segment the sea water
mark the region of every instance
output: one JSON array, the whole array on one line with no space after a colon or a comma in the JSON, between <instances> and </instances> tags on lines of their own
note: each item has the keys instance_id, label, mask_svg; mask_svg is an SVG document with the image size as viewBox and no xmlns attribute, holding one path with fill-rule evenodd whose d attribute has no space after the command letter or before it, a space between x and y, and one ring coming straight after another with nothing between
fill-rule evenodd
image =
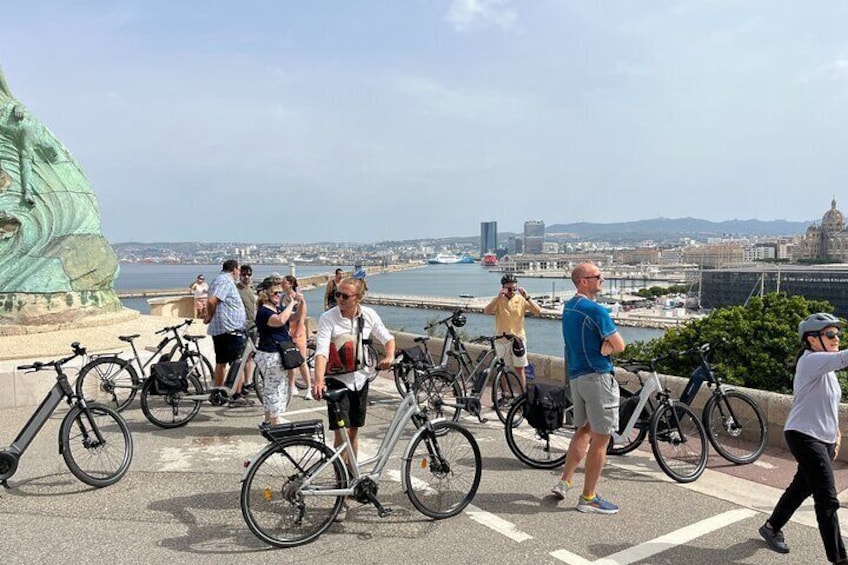
<instances>
[{"instance_id":1,"label":"sea water","mask_svg":"<svg viewBox=\"0 0 848 565\"><path fill-rule=\"evenodd\" d=\"M499 292L502 273L485 269L476 264L456 264L452 265L428 265L403 271L375 275L367 277L369 292L385 294L444 297L493 297ZM198 274L203 274L209 284L221 270L219 265L204 265L122 264L120 274L115 284L116 290L166 289L188 287ZM443 310L374 306L389 329L424 334L424 325L447 316L451 313ZM541 319L528 316L525 322L529 352L559 356L563 354L561 323L557 320ZM542 279L519 276L518 284L526 289L531 296L547 296L568 297L574 293L574 286L569 279ZM494 317L469 313L464 331L468 337L494 334ZM664 331L659 329L621 327L620 331L626 342L651 339L662 336ZM324 287L305 292L309 316L318 317L323 311ZM254 284L274 272L284 275L292 273L289 265L253 265ZM336 267L297 266L294 274L300 278L320 274L330 276ZM124 306L146 313L150 310L145 298L123 299ZM605 281L604 286L608 292L615 293L614 281ZM351 266L341 265L343 269L350 270Z\"/></svg>"}]
</instances>

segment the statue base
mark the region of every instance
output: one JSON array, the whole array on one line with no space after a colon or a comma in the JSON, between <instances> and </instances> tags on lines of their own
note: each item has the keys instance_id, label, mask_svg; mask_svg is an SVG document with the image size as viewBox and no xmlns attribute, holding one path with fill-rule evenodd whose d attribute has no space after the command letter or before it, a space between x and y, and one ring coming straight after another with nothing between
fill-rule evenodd
<instances>
[{"instance_id":1,"label":"statue base","mask_svg":"<svg viewBox=\"0 0 848 565\"><path fill-rule=\"evenodd\" d=\"M101 324L108 324L129 320L128 316L137 317L139 313L133 310L125 309L114 290L70 292L37 294L33 293L0 293L0 335L14 335L22 333L37 333L77 327L90 327Z\"/></svg>"}]
</instances>

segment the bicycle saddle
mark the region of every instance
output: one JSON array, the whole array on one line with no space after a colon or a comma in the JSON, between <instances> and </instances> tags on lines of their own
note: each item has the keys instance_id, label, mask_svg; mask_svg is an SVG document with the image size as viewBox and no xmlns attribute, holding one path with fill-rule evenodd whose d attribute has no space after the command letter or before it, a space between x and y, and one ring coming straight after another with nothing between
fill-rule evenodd
<instances>
[{"instance_id":1,"label":"bicycle saddle","mask_svg":"<svg viewBox=\"0 0 848 565\"><path fill-rule=\"evenodd\" d=\"M324 391L323 395L325 399L329 402L334 403L338 403L347 393L347 388L340 388L338 389L328 389Z\"/></svg>"},{"instance_id":2,"label":"bicycle saddle","mask_svg":"<svg viewBox=\"0 0 848 565\"><path fill-rule=\"evenodd\" d=\"M628 372L634 373L641 372L648 372L653 371L651 367L645 364L641 363L623 363L618 366Z\"/></svg>"},{"instance_id":3,"label":"bicycle saddle","mask_svg":"<svg viewBox=\"0 0 848 565\"><path fill-rule=\"evenodd\" d=\"M184 334L183 338L187 340L192 342L196 342L206 337L206 335L198 335Z\"/></svg>"},{"instance_id":4,"label":"bicycle saddle","mask_svg":"<svg viewBox=\"0 0 848 565\"><path fill-rule=\"evenodd\" d=\"M140 337L140 334L135 334L133 335L121 336L120 335L118 339L125 342L131 342L136 338Z\"/></svg>"},{"instance_id":5,"label":"bicycle saddle","mask_svg":"<svg viewBox=\"0 0 848 565\"><path fill-rule=\"evenodd\" d=\"M428 341L430 338L430 336L422 336L418 337L415 337L413 341L416 343L420 343Z\"/></svg>"}]
</instances>

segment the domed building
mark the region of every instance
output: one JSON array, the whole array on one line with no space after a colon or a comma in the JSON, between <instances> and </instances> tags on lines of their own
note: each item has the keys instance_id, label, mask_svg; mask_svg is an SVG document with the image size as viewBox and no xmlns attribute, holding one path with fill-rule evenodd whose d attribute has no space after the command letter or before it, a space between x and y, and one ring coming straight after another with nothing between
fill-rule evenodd
<instances>
[{"instance_id":1,"label":"domed building","mask_svg":"<svg viewBox=\"0 0 848 565\"><path fill-rule=\"evenodd\" d=\"M816 224L809 226L804 238L797 246L796 259L811 261L833 262L848 263L848 233L845 229L845 217L836 207L835 196L831 203L831 208L824 214L820 225Z\"/></svg>"}]
</instances>

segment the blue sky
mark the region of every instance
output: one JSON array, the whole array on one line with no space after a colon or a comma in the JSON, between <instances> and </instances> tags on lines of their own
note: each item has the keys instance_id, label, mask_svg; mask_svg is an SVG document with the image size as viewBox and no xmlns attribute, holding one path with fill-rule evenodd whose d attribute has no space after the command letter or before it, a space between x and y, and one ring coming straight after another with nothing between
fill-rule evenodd
<instances>
[{"instance_id":1,"label":"blue sky","mask_svg":"<svg viewBox=\"0 0 848 565\"><path fill-rule=\"evenodd\" d=\"M730 1L402 0L222 2L131 0L116 2L35 0L18 4L4 29L0 61L13 91L79 159L100 201L104 235L112 241L246 241L269 242L367 241L478 234L480 221L496 220L501 231L519 231L525 220L605 222L692 216L716 221L747 218L802 220L820 218L835 194L841 210L848 211L846 152L848 136L848 2Z\"/></svg>"}]
</instances>

